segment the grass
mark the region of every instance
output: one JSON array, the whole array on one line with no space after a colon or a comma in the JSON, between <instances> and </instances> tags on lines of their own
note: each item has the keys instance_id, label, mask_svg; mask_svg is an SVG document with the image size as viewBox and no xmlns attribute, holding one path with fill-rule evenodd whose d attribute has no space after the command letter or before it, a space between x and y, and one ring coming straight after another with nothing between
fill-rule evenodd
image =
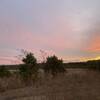
<instances>
[{"instance_id":1,"label":"grass","mask_svg":"<svg viewBox=\"0 0 100 100\"><path fill-rule=\"evenodd\" d=\"M68 69L66 74L65 76L61 75L59 75L55 78L54 79L46 77L47 76L42 75L38 81L33 85L31 84L28 86L23 86L23 84L17 76L16 78L16 75L7 79L6 78L0 79L0 85L3 89L4 87L4 91L0 93L0 100L34 100L34 98L40 98L35 100L41 100L41 98L45 98L43 99L46 100L90 100L100 100L100 72L95 70L81 69ZM11 99L6 99L8 98L13 98ZM48 99L49 98L51 99Z\"/></svg>"}]
</instances>

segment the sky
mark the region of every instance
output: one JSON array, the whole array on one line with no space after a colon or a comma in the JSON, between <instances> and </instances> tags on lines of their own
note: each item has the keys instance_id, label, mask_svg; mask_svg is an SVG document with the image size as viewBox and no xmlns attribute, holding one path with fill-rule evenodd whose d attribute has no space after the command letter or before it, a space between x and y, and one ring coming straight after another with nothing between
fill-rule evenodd
<instances>
[{"instance_id":1,"label":"sky","mask_svg":"<svg viewBox=\"0 0 100 100\"><path fill-rule=\"evenodd\" d=\"M0 64L13 64L18 63L20 62L18 58L18 57L21 53L22 49L33 52L39 61L43 59L42 56L43 54L39 51L41 50L45 52L46 54L45 56L55 55L64 60L64 62L82 61L90 59L93 59L100 58L100 43L99 45L100 39L100 0L0 0Z\"/></svg>"}]
</instances>

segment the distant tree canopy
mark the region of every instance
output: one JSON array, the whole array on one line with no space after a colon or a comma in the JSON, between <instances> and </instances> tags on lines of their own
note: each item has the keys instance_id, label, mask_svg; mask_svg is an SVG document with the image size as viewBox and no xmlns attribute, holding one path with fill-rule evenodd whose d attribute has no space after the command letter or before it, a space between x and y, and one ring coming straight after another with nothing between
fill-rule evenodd
<instances>
[{"instance_id":1,"label":"distant tree canopy","mask_svg":"<svg viewBox=\"0 0 100 100\"><path fill-rule=\"evenodd\" d=\"M91 67L89 68L100 70L100 60L91 60L86 62L87 66Z\"/></svg>"},{"instance_id":2,"label":"distant tree canopy","mask_svg":"<svg viewBox=\"0 0 100 100\"><path fill-rule=\"evenodd\" d=\"M47 57L47 60L44 67L44 71L47 73L49 73L53 75L54 76L58 73L64 73L66 71L63 65L63 60L59 59L57 58L59 57L57 57L54 55L55 56Z\"/></svg>"}]
</instances>

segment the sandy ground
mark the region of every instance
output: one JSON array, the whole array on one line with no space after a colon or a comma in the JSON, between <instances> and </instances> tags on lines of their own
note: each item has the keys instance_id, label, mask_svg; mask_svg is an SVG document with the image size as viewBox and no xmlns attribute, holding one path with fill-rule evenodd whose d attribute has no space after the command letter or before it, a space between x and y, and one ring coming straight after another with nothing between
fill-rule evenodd
<instances>
[{"instance_id":1,"label":"sandy ground","mask_svg":"<svg viewBox=\"0 0 100 100\"><path fill-rule=\"evenodd\" d=\"M67 72L65 76L61 75L53 79L48 79L44 77L42 77L42 79L38 81L36 85L26 87L22 88L12 89L8 89L5 91L0 93L0 100L100 100L100 72L96 71L89 70L83 69L69 69L71 70L67 70Z\"/></svg>"}]
</instances>

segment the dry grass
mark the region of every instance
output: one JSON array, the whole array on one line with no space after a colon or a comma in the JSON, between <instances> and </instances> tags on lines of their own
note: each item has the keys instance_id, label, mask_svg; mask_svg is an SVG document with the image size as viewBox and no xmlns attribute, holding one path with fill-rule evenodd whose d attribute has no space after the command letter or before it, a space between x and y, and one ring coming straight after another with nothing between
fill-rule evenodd
<instances>
[{"instance_id":1,"label":"dry grass","mask_svg":"<svg viewBox=\"0 0 100 100\"><path fill-rule=\"evenodd\" d=\"M32 86L26 86L28 87L23 86L21 80L20 82L19 78L16 79L15 77L7 79L4 79L0 80L0 82L2 82L0 86L3 88L4 88L5 92L2 92L0 95L0 100L90 100L100 100L100 72L96 71L89 70L83 69L69 69L66 74L65 76L61 75L60 75L53 79L44 77L41 77L37 83ZM21 88L22 87L24 88Z\"/></svg>"}]
</instances>

